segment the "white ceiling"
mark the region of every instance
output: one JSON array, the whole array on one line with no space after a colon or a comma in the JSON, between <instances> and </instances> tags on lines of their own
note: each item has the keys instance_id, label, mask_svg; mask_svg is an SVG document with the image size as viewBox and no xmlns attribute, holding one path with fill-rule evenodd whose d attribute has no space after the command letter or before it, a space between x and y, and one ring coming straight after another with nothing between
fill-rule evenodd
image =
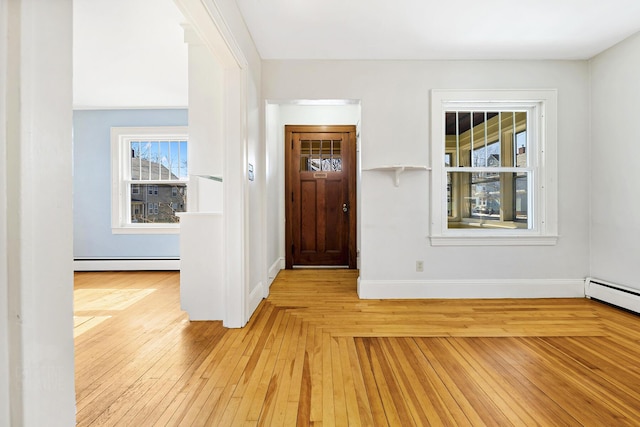
<instances>
[{"instance_id":1,"label":"white ceiling","mask_svg":"<svg viewBox=\"0 0 640 427\"><path fill-rule=\"evenodd\" d=\"M74 58L73 72L74 108L131 108L154 107L186 107L188 103L188 56L182 27L183 17L172 0L73 0L74 16L73 52Z\"/></svg>"},{"instance_id":2,"label":"white ceiling","mask_svg":"<svg viewBox=\"0 0 640 427\"><path fill-rule=\"evenodd\" d=\"M640 30L640 0L369 0L236 0L263 59L442 59L587 59Z\"/></svg>"},{"instance_id":3,"label":"white ceiling","mask_svg":"<svg viewBox=\"0 0 640 427\"><path fill-rule=\"evenodd\" d=\"M262 59L583 59L590 58L640 30L640 0L386 0L236 0ZM187 106L187 50L179 24L183 19L172 0L74 0L74 104L76 108L161 107Z\"/></svg>"}]
</instances>

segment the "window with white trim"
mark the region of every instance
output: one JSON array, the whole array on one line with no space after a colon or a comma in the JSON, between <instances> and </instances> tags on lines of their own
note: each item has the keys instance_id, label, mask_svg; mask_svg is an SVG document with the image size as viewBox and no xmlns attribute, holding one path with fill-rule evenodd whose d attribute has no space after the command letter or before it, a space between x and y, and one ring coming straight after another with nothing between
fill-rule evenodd
<instances>
[{"instance_id":1,"label":"window with white trim","mask_svg":"<svg viewBox=\"0 0 640 427\"><path fill-rule=\"evenodd\" d=\"M112 232L117 233L177 233L179 229L179 218L176 213L186 211L187 203L188 163L188 138L187 127L115 127L111 129L112 177Z\"/></svg>"},{"instance_id":2,"label":"window with white trim","mask_svg":"<svg viewBox=\"0 0 640 427\"><path fill-rule=\"evenodd\" d=\"M554 245L557 240L556 92L552 90L507 91L463 91L433 90L432 95L432 207L431 240L432 245Z\"/></svg>"}]
</instances>

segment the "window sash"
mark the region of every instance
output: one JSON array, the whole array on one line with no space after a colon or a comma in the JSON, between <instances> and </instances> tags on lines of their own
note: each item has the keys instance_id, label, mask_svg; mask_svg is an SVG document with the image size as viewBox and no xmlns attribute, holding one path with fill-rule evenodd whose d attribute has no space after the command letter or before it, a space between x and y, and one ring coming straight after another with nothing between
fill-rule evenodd
<instances>
[{"instance_id":1,"label":"window sash","mask_svg":"<svg viewBox=\"0 0 640 427\"><path fill-rule=\"evenodd\" d=\"M131 188L136 185L149 187L148 189L140 192L137 196L142 199L147 205L147 215L160 215L160 202L155 202L161 197L165 197L163 204L175 212L171 216L165 209L164 216L171 221L159 222L144 222L134 221L135 212L132 212L133 198L129 197L124 208L127 221L127 226L142 227L155 227L159 225L166 225L170 226L177 223L176 212L184 212L186 207L182 202L188 200L188 180L160 181L140 181L136 180L123 182L126 188ZM178 198L181 203L165 199L170 196L172 198ZM179 191L177 187L184 187L184 190ZM148 207L153 205L153 209ZM165 191L163 196L163 188Z\"/></svg>"},{"instance_id":2,"label":"window sash","mask_svg":"<svg viewBox=\"0 0 640 427\"><path fill-rule=\"evenodd\" d=\"M475 170L469 170L464 171L454 168L448 168L447 175L447 230L463 228L470 228L476 231L486 228L507 228L530 229L534 227L532 203L534 174L520 168L515 171L511 168L500 168L508 171L485 168L482 173ZM526 180L523 188L518 189L518 180L522 184L522 179ZM476 176L484 173L490 176L480 177Z\"/></svg>"},{"instance_id":3,"label":"window sash","mask_svg":"<svg viewBox=\"0 0 640 427\"><path fill-rule=\"evenodd\" d=\"M439 139L444 147L444 155L450 155L451 166L446 166L445 156L441 157L445 167L464 167L461 152L468 152L471 157L476 150L486 149L497 142L500 155L500 167L507 167L511 166L518 167L517 160L518 149L517 144L518 135L526 132L525 149L527 153L535 153L538 148L534 142L537 137L536 130L537 121L535 117L537 106L533 105L493 105L489 106L464 103L456 103L452 105L442 105L442 135ZM511 142L512 158L509 166L502 164L502 154L503 144L509 141L503 141L503 133L510 129L513 138ZM456 135L446 135L446 114L455 114L456 120ZM471 114L471 128L460 134L460 115ZM526 166L536 167L536 157L526 155ZM484 121L473 127L474 115L484 113ZM498 113L498 116L487 119L487 113ZM453 145L452 139L455 139L455 146L451 147L446 146L449 141ZM511 121L510 126L502 126L505 120ZM468 166L472 166L473 158L470 158ZM523 123L521 114L526 115ZM502 118L503 114L507 114L506 118ZM479 138L475 135L480 132ZM485 163L485 167L489 166Z\"/></svg>"}]
</instances>

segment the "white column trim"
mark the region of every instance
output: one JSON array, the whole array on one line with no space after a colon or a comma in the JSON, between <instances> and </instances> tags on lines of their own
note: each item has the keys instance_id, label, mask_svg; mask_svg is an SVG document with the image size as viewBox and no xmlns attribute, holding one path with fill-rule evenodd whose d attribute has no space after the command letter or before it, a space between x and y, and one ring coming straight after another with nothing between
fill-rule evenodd
<instances>
[{"instance_id":1,"label":"white column trim","mask_svg":"<svg viewBox=\"0 0 640 427\"><path fill-rule=\"evenodd\" d=\"M2 135L6 145L2 182L8 187L2 192L3 224L0 229L2 274L0 286L7 294L2 300L8 324L0 323L3 351L8 351L8 370L3 355L0 362L4 365L0 374L0 399L8 391L9 420L6 424L6 403L0 404L0 424L22 426L67 426L75 424L74 352L73 335L73 296L72 127L72 0L41 1L37 0L17 0L1 3L2 18L0 84L6 91L0 92Z\"/></svg>"},{"instance_id":2,"label":"white column trim","mask_svg":"<svg viewBox=\"0 0 640 427\"><path fill-rule=\"evenodd\" d=\"M0 425L11 425L10 414L10 389L11 385L10 376L9 348L10 344L9 332L8 295L9 289L8 272L8 251L7 208L8 204L7 195L7 157L3 154L0 158L0 302L0 352ZM8 74L7 69L9 21L8 1L0 3L0 142L0 153L7 153L7 111L6 107Z\"/></svg>"},{"instance_id":3,"label":"white column trim","mask_svg":"<svg viewBox=\"0 0 640 427\"><path fill-rule=\"evenodd\" d=\"M189 24L223 67L225 93L224 98L224 146L223 187L224 243L223 254L225 260L224 273L224 295L226 312L223 321L223 325L231 328L244 327L250 315L248 273L249 262L248 257L248 190L246 182L247 154L247 61L215 1L211 0L174 0Z\"/></svg>"}]
</instances>

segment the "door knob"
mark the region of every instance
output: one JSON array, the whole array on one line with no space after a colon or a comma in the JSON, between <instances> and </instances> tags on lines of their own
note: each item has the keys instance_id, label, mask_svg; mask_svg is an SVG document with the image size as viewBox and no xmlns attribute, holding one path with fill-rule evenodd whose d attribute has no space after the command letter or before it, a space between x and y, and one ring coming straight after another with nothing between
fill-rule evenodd
<instances>
[{"instance_id":1,"label":"door knob","mask_svg":"<svg viewBox=\"0 0 640 427\"><path fill-rule=\"evenodd\" d=\"M343 212L346 212L344 213L348 212L348 207L347 203L344 203L342 207Z\"/></svg>"}]
</instances>

